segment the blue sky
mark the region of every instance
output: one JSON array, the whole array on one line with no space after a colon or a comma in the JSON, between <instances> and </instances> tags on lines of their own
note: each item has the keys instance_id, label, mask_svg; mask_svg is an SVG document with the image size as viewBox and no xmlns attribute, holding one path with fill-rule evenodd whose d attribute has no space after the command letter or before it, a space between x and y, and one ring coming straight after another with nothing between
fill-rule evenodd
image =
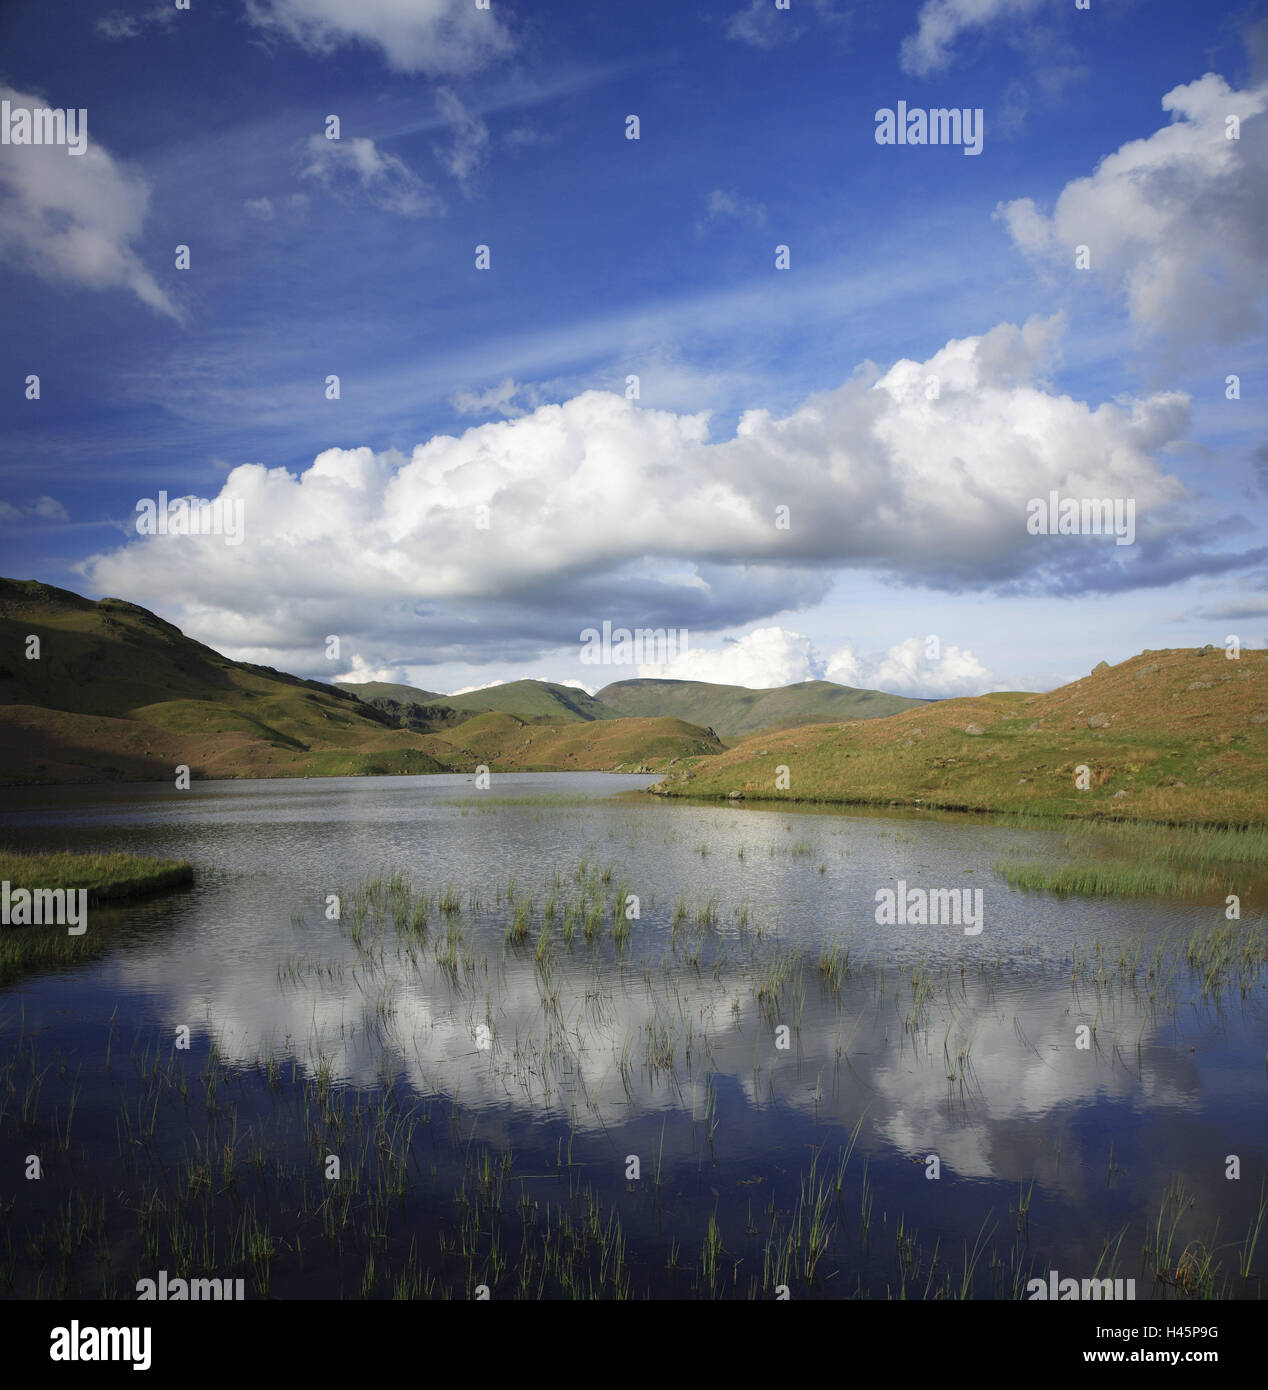
<instances>
[{"instance_id":1,"label":"blue sky","mask_svg":"<svg viewBox=\"0 0 1268 1390\"><path fill-rule=\"evenodd\" d=\"M932 695L1051 686L1146 648L1266 638L1267 342L1262 317L1268 274L1268 24L1259 4L955 0L881 6L827 1L528 5L467 0L257 0L45 5L12 0L0 17L0 83L11 103L87 109L90 152L0 145L0 288L8 330L0 347L0 572L142 603L227 653L315 676L378 675L444 691L529 675L599 684L635 673L582 666L577 638L591 624L688 626L692 656L667 673L759 685L820 676ZM1025 503L1048 492L1135 499L1137 538L1028 536ZM159 494L243 499L245 539L136 535L136 505ZM898 105L982 109L983 150L877 144L875 112ZM1073 269L1074 243L1091 245L1092 269Z\"/></svg>"}]
</instances>

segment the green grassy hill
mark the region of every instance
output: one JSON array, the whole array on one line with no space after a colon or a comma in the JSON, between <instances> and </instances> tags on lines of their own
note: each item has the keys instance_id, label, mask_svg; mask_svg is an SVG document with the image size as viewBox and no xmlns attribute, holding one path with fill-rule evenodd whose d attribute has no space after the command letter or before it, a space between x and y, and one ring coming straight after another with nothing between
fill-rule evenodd
<instances>
[{"instance_id":1,"label":"green grassy hill","mask_svg":"<svg viewBox=\"0 0 1268 1390\"><path fill-rule=\"evenodd\" d=\"M722 738L729 740L762 729L790 728L808 724L884 717L923 705L927 702L870 690L857 689L826 681L809 681L788 686L765 689L691 681L656 679L634 679L613 683L600 690L595 699L624 716L669 715L712 729Z\"/></svg>"},{"instance_id":2,"label":"green grassy hill","mask_svg":"<svg viewBox=\"0 0 1268 1390\"><path fill-rule=\"evenodd\" d=\"M686 757L716 756L724 746L704 729L673 718L639 718L579 721L562 724L527 721L505 712L493 711L478 714L452 730L428 736L431 754L455 766L468 768L481 763L507 771L592 770L662 770Z\"/></svg>"},{"instance_id":3,"label":"green grassy hill","mask_svg":"<svg viewBox=\"0 0 1268 1390\"><path fill-rule=\"evenodd\" d=\"M383 682L361 682L357 683L337 681L335 687L353 695L367 703L378 701L394 701L402 705L414 704L424 706L444 705L449 703L448 696L403 684Z\"/></svg>"},{"instance_id":4,"label":"green grassy hill","mask_svg":"<svg viewBox=\"0 0 1268 1390\"><path fill-rule=\"evenodd\" d=\"M500 765L524 766L511 725L469 749L434 732L399 727L399 721L357 697L352 688L328 685L226 658L141 607L108 597L97 602L38 582L0 579L0 783L171 780L178 765L188 765L194 778L348 775L466 771L479 762ZM609 768L617 762L649 762L705 752L713 745L705 731L664 721L619 720L621 735L589 750L560 741L557 767ZM585 720L585 693L532 681L514 684L539 686L537 719L552 711L559 725ZM551 741L545 737L535 750L534 767L549 768ZM29 635L40 638L39 660L26 658Z\"/></svg>"},{"instance_id":5,"label":"green grassy hill","mask_svg":"<svg viewBox=\"0 0 1268 1390\"><path fill-rule=\"evenodd\" d=\"M448 708L468 715L489 711L504 712L522 719L544 720L555 723L615 718L622 717L582 690L540 680L527 679L453 696L433 693L398 684L374 682L339 687L357 692L361 699L390 709L388 702L394 702L403 708L413 705L431 709Z\"/></svg>"},{"instance_id":6,"label":"green grassy hill","mask_svg":"<svg viewBox=\"0 0 1268 1390\"><path fill-rule=\"evenodd\" d=\"M1227 660L1221 647L1147 652L1046 694L1007 692L927 704L883 720L800 727L748 737L719 757L677 769L655 789L659 794L911 806L1201 824L1268 825L1268 652L1243 650L1240 660ZM788 788L778 786L778 768L787 768ZM1086 768L1087 790L1076 785L1079 768Z\"/></svg>"}]
</instances>

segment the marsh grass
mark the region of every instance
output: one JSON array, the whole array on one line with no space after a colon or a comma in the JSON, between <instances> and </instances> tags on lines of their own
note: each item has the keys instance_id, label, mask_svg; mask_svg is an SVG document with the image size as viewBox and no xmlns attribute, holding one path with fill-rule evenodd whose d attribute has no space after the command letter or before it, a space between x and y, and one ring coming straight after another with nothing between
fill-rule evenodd
<instances>
[{"instance_id":1,"label":"marsh grass","mask_svg":"<svg viewBox=\"0 0 1268 1390\"><path fill-rule=\"evenodd\" d=\"M278 974L288 984L326 980L345 970L362 1000L351 1021L385 1045L375 1080L354 1085L342 1031L268 1051L252 1066L229 1065L211 1048L180 1055L156 1032L103 1040L108 1067L95 1089L7 1021L0 1051L0 1157L46 1151L57 1202L9 1201L13 1183L0 1183L0 1294L72 1291L127 1298L135 1278L161 1266L247 1278L251 1296L465 1298L482 1282L499 1298L768 1297L782 1283L796 1296L1019 1297L1035 1255L1029 1244L1035 1180L999 1191L999 1207L923 1241L894 1200L885 1142L858 1118L844 1140L792 1147L760 1173L760 1197L674 1206L704 1182L724 1194L736 1172L734 1102L712 1057L719 1005L767 1066L768 1025L800 1022L807 972L821 981L820 1020L844 1034L865 1016L893 1026L905 1054L944 1068L963 1094L975 1089L973 1000L992 1007L1008 967L995 957L955 969L931 959L854 958L839 939L800 948L713 895L629 920L620 909L628 892L615 867L590 856L571 872L556 870L540 885L424 887L401 873L365 880L342 892L337 959L295 957ZM1120 1013L1172 1013L1253 987L1268 960L1263 933L1252 923L1221 923L1181 940L1076 949L1068 963L1072 1010L1094 1019L1107 1040ZM1164 1297L1256 1296L1263 1278L1264 1200L1234 1247L1196 1220L1179 1179L1153 1221L1119 1224L1100 1248L1109 1268L1134 1251ZM431 1018L489 1026L494 1042L480 1069L501 1094L519 1090L559 1147L520 1156L458 1096L443 1071L426 1094L394 1062L397 996L425 996ZM634 1116L656 1106L662 1125L645 1129L644 1181L624 1181L625 1134L601 1121L577 1078L583 1052L604 1053ZM507 982L534 981L533 1018L506 1020ZM830 1079L811 1070L797 1081L819 1106ZM104 1129L85 1129L84 1096L108 1116ZM321 1168L328 1153L340 1154L344 1176L329 1183ZM621 1006L634 1000L641 1010L626 1027ZM1035 1053L1018 1023L1016 1048Z\"/></svg>"},{"instance_id":2,"label":"marsh grass","mask_svg":"<svg viewBox=\"0 0 1268 1390\"><path fill-rule=\"evenodd\" d=\"M1264 880L1268 858L1268 830L1262 828L1240 829L1198 826L1179 829L1165 826L1103 823L1076 827L1061 835L1061 861L996 861L995 872L1014 887L1088 896L1165 896L1198 897L1229 893L1245 896L1248 887Z\"/></svg>"}]
</instances>

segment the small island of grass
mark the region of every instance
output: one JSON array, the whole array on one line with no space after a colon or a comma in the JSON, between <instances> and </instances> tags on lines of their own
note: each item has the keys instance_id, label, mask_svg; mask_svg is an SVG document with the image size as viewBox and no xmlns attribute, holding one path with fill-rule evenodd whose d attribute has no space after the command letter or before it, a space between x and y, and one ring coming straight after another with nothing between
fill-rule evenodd
<instances>
[{"instance_id":1,"label":"small island of grass","mask_svg":"<svg viewBox=\"0 0 1268 1390\"><path fill-rule=\"evenodd\" d=\"M89 852L57 851L31 854L0 847L0 883L7 885L5 899L21 890L85 891L87 907L112 907L118 903L193 883L193 870L189 861L151 857L121 852ZM7 921L0 923L0 984L6 983L30 970L77 963L101 953L112 933L113 921L99 923L78 935L72 935L61 925L12 925Z\"/></svg>"}]
</instances>

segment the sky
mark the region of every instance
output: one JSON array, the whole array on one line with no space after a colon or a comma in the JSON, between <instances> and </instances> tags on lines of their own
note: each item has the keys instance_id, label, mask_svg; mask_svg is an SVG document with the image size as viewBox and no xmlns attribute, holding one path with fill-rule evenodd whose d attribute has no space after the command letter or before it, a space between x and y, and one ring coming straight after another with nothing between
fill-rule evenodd
<instances>
[{"instance_id":1,"label":"sky","mask_svg":"<svg viewBox=\"0 0 1268 1390\"><path fill-rule=\"evenodd\" d=\"M0 574L141 603L227 655L322 679L395 680L446 693L529 676L586 685L651 674L765 687L818 678L933 697L1056 686L1147 648L1268 641L1268 10L1262 2L1077 0L729 0L558 0L550 5L471 0L152 0L133 4L7 0L0 13L0 399ZM632 665L584 663L582 632L604 624L685 632L672 659ZM1034 506L1051 497L1130 501L1131 535L1034 533ZM84 111L85 145L20 143L14 110ZM882 143L884 118L934 110L965 112L941 143ZM144 533L146 509L194 517L207 534Z\"/></svg>"}]
</instances>

